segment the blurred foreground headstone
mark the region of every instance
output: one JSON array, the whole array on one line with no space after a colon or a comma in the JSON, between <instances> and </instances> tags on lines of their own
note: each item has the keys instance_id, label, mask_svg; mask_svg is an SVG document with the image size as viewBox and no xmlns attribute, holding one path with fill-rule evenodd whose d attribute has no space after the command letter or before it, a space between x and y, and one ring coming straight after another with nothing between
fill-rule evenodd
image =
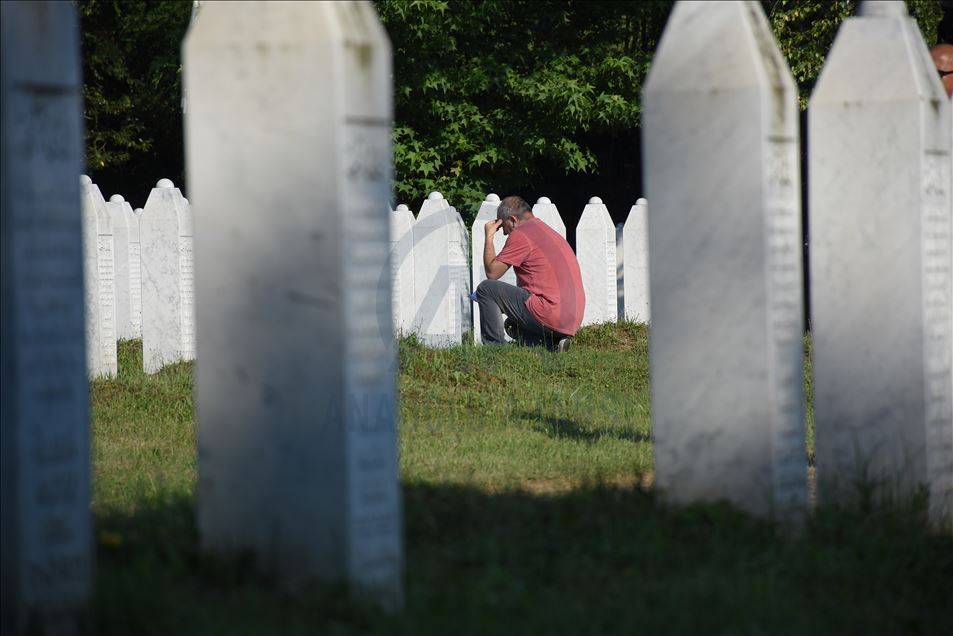
<instances>
[{"instance_id":1,"label":"blurred foreground headstone","mask_svg":"<svg viewBox=\"0 0 953 636\"><path fill-rule=\"evenodd\" d=\"M755 514L796 522L807 508L803 405L801 247L796 89L759 2L683 2L676 4L661 40L644 89L644 167L646 195L653 209L649 229L650 290L652 318L650 355L656 484L663 497L676 502L726 499Z\"/></svg>"},{"instance_id":2,"label":"blurred foreground headstone","mask_svg":"<svg viewBox=\"0 0 953 636\"><path fill-rule=\"evenodd\" d=\"M911 496L921 484L929 486L931 517L953 521L953 398L951 322L951 202L950 196L951 108L916 24L902 2L864 2L859 16L843 22L812 96L809 114L811 271L814 392L818 494L821 502L849 500L871 490L884 497Z\"/></svg>"},{"instance_id":3,"label":"blurred foreground headstone","mask_svg":"<svg viewBox=\"0 0 953 636\"><path fill-rule=\"evenodd\" d=\"M94 555L91 537L89 437L87 363L84 342L84 268L79 174L82 170L81 88L78 27L72 3L0 2L2 33L0 88L2 107L2 154L0 158L0 360L0 587L0 634L79 633L92 593Z\"/></svg>"},{"instance_id":4,"label":"blurred foreground headstone","mask_svg":"<svg viewBox=\"0 0 953 636\"><path fill-rule=\"evenodd\" d=\"M402 605L403 551L395 408L396 355L393 346L388 238L392 177L391 129L393 118L390 44L371 4L350 2L217 2L204 4L184 43L185 83L189 99L186 126L188 180L195 209L196 292L198 301L197 416L199 454L198 525L202 550L232 559L250 555L257 568L294 589L311 581L347 582L353 591L391 609Z\"/></svg>"}]
</instances>

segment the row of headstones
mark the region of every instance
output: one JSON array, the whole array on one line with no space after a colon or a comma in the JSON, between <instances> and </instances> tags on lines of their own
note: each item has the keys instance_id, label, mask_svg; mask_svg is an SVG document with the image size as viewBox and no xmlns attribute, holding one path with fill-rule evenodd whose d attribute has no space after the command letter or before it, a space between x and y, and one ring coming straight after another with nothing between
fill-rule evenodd
<instances>
[{"instance_id":1,"label":"row of headstones","mask_svg":"<svg viewBox=\"0 0 953 636\"><path fill-rule=\"evenodd\" d=\"M105 201L98 187L85 174L80 178L83 186L87 309L87 347L90 378L117 374L117 339L143 338L143 369L149 374L172 362L194 359L194 296L192 243L192 215L189 203L168 179L159 180L144 208L134 209L118 194ZM480 342L478 306L468 296L485 278L482 258L484 235L482 225L495 216L500 197L491 193L482 204L469 237L458 212L436 191L423 202L417 220L405 204L398 205L391 215L391 292L394 330L401 334L415 333L427 346L459 345L462 334L472 329L476 343ZM626 223L614 228L607 207L595 196L584 209L577 228L577 249L587 302L583 325L613 322L620 316L646 324L649 318L645 199L640 199L631 209ZM533 207L533 213L565 238L566 228L558 209L547 197L541 197ZM494 237L498 254L506 238L499 232ZM502 279L516 285L515 275L512 269ZM472 257L467 263L467 243Z\"/></svg>"},{"instance_id":2,"label":"row of headstones","mask_svg":"<svg viewBox=\"0 0 953 636\"><path fill-rule=\"evenodd\" d=\"M472 329L475 342L481 343L479 306L470 302L469 295L486 277L482 259L485 236L482 226L495 217L500 197L490 193L481 205L468 236L461 217L439 192L432 192L422 204L416 219L408 206L401 204L391 214L391 301L395 331L399 334L414 334L428 346L448 346L460 343L463 333ZM626 223L614 226L608 210L599 197L593 197L585 207L577 226L576 247L586 299L586 309L582 325L614 322L621 316L636 322L649 323L647 231L647 205L644 198L631 207ZM558 209L548 197L541 197L533 207L533 214L566 238L566 228ZM506 240L501 231L494 235L495 252L500 253ZM511 268L501 280L516 285L515 273Z\"/></svg>"},{"instance_id":3,"label":"row of headstones","mask_svg":"<svg viewBox=\"0 0 953 636\"><path fill-rule=\"evenodd\" d=\"M377 203L390 199L392 98L390 46L371 5L340 3L207 3L191 27L184 46L184 90L190 96L185 139L192 201L203 211L195 220L198 298L196 389L198 451L197 522L202 550L231 558L251 553L258 568L291 585L316 579L343 580L391 608L402 604L403 557L395 407L396 355L392 340L386 211ZM651 251L653 439L656 487L668 501L730 500L755 513L794 523L807 511L804 426L798 124L795 86L758 1L676 4L645 85L643 131L646 195L652 203ZM875 2L842 26L813 95L809 113L817 494L823 503L848 499L853 479L875 479L874 486L905 497L922 483L929 487L931 517L949 527L953 498L953 378L951 374L951 112L920 36L901 2ZM12 632L74 616L87 607L92 588L88 395L84 339L81 212L77 175L81 170L81 84L75 8L69 3L0 3L2 33L2 303L2 470L3 630Z\"/></svg>"},{"instance_id":4,"label":"row of headstones","mask_svg":"<svg viewBox=\"0 0 953 636\"><path fill-rule=\"evenodd\" d=\"M194 290L192 216L189 203L169 179L160 180L150 194L144 208L133 209L121 195L114 195L106 202L98 186L85 174L80 177L83 207L84 272L87 356L87 370L90 378L116 375L118 370L117 340L141 338L143 350L142 364L145 372L154 373L163 366L177 361L194 359Z\"/></svg>"}]
</instances>

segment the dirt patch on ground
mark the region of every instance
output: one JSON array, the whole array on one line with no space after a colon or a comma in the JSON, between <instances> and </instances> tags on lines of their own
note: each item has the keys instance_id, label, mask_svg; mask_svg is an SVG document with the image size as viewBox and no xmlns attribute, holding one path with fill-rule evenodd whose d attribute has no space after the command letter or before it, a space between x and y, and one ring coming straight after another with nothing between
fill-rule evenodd
<instances>
[{"instance_id":1,"label":"dirt patch on ground","mask_svg":"<svg viewBox=\"0 0 953 636\"><path fill-rule=\"evenodd\" d=\"M652 472L644 475L621 475L597 479L571 479L562 477L550 479L529 479L519 484L513 484L487 487L485 491L493 493L508 491L517 491L539 496L560 495L568 493L578 489L587 489L597 487L603 487L633 490L650 490L655 482Z\"/></svg>"},{"instance_id":2,"label":"dirt patch on ground","mask_svg":"<svg viewBox=\"0 0 953 636\"><path fill-rule=\"evenodd\" d=\"M529 479L518 484L493 485L482 488L485 492L494 493L517 491L539 496L560 495L568 493L574 490L598 487L605 487L632 490L651 490L654 485L654 473L649 472L641 475L620 475L599 479L570 479L565 477L550 479ZM816 505L816 472L814 466L808 466L807 473L808 507L812 511Z\"/></svg>"},{"instance_id":3,"label":"dirt patch on ground","mask_svg":"<svg viewBox=\"0 0 953 636\"><path fill-rule=\"evenodd\" d=\"M621 475L595 480L560 478L548 479L529 479L517 485L493 486L485 488L486 492L495 493L507 491L520 491L535 495L560 495L582 488L590 488L599 486L624 489L630 489L651 490L654 485L654 472L641 475ZM809 466L807 470L807 478L808 500L809 509L814 509L816 505L816 474L814 466Z\"/></svg>"}]
</instances>

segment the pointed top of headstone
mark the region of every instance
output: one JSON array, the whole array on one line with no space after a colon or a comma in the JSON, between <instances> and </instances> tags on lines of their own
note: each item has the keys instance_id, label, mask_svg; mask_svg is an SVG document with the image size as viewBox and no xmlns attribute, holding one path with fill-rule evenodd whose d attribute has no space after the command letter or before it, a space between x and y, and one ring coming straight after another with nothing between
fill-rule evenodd
<instances>
[{"instance_id":1,"label":"pointed top of headstone","mask_svg":"<svg viewBox=\"0 0 953 636\"><path fill-rule=\"evenodd\" d=\"M91 179L88 175L82 174L84 175L80 175L80 181L81 185L86 186L93 184Z\"/></svg>"},{"instance_id":2,"label":"pointed top of headstone","mask_svg":"<svg viewBox=\"0 0 953 636\"><path fill-rule=\"evenodd\" d=\"M478 232L486 221L495 218L500 204L500 198L495 194L489 194L481 204L476 215L472 226L473 230L473 236L482 237L482 232Z\"/></svg>"},{"instance_id":3,"label":"pointed top of headstone","mask_svg":"<svg viewBox=\"0 0 953 636\"><path fill-rule=\"evenodd\" d=\"M137 215L141 215L143 212L143 208L135 208L134 213Z\"/></svg>"},{"instance_id":4,"label":"pointed top of headstone","mask_svg":"<svg viewBox=\"0 0 953 636\"><path fill-rule=\"evenodd\" d=\"M405 204L398 204L396 208L396 211L409 211L409 207Z\"/></svg>"},{"instance_id":5,"label":"pointed top of headstone","mask_svg":"<svg viewBox=\"0 0 953 636\"><path fill-rule=\"evenodd\" d=\"M189 204L189 200L187 198L183 197L183 202L187 204Z\"/></svg>"},{"instance_id":6,"label":"pointed top of headstone","mask_svg":"<svg viewBox=\"0 0 953 636\"><path fill-rule=\"evenodd\" d=\"M532 208L533 214L556 231L565 238L566 234L566 230L565 225L560 215L556 205L547 197L540 197L537 202Z\"/></svg>"},{"instance_id":7,"label":"pointed top of headstone","mask_svg":"<svg viewBox=\"0 0 953 636\"><path fill-rule=\"evenodd\" d=\"M861 17L876 17L899 18L908 16L908 11L905 3L901 0L866 0L860 4L857 15Z\"/></svg>"},{"instance_id":8,"label":"pointed top of headstone","mask_svg":"<svg viewBox=\"0 0 953 636\"><path fill-rule=\"evenodd\" d=\"M172 188L175 186L171 180L163 178L158 181L155 188Z\"/></svg>"},{"instance_id":9,"label":"pointed top of headstone","mask_svg":"<svg viewBox=\"0 0 953 636\"><path fill-rule=\"evenodd\" d=\"M431 192L423 202L417 214L417 220L419 221L424 218L428 217L432 214L441 211L449 209L450 205L449 203L440 192Z\"/></svg>"},{"instance_id":10,"label":"pointed top of headstone","mask_svg":"<svg viewBox=\"0 0 953 636\"><path fill-rule=\"evenodd\" d=\"M748 0L744 2L679 2L675 4L658 45L650 69L643 86L643 94L649 97L664 94L677 94L680 101L701 100L716 100L735 91L751 89L766 90L771 102L773 119L771 124L781 134L791 134L790 127L796 124L796 106L787 105L790 96L796 94L796 85L760 3Z\"/></svg>"},{"instance_id":11,"label":"pointed top of headstone","mask_svg":"<svg viewBox=\"0 0 953 636\"><path fill-rule=\"evenodd\" d=\"M903 1L863 2L856 17L847 18L841 25L813 90L810 100L815 109L820 106L844 110L845 115L855 102L888 103L907 101L932 102L936 100L943 101L946 96L935 66L931 59L916 21L908 16ZM878 87L875 91L868 90L872 86ZM865 51L860 57L857 51Z\"/></svg>"},{"instance_id":12,"label":"pointed top of headstone","mask_svg":"<svg viewBox=\"0 0 953 636\"><path fill-rule=\"evenodd\" d=\"M602 204L603 202L601 198L597 196L596 196L589 198L589 204L593 204L595 205Z\"/></svg>"},{"instance_id":13,"label":"pointed top of headstone","mask_svg":"<svg viewBox=\"0 0 953 636\"><path fill-rule=\"evenodd\" d=\"M645 198L641 198L641 197L636 201L636 205L647 205L647 201Z\"/></svg>"},{"instance_id":14,"label":"pointed top of headstone","mask_svg":"<svg viewBox=\"0 0 953 636\"><path fill-rule=\"evenodd\" d=\"M125 201L121 194L115 194L110 197L109 202L116 203L121 203Z\"/></svg>"}]
</instances>

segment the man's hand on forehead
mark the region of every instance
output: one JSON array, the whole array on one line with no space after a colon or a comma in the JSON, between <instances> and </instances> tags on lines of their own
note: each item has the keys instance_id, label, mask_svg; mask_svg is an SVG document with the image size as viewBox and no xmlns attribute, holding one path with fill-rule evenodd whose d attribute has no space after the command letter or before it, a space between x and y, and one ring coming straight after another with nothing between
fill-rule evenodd
<instances>
[{"instance_id":1,"label":"man's hand on forehead","mask_svg":"<svg viewBox=\"0 0 953 636\"><path fill-rule=\"evenodd\" d=\"M503 222L499 219L492 219L485 224L484 228L487 235L491 235L501 228Z\"/></svg>"}]
</instances>

